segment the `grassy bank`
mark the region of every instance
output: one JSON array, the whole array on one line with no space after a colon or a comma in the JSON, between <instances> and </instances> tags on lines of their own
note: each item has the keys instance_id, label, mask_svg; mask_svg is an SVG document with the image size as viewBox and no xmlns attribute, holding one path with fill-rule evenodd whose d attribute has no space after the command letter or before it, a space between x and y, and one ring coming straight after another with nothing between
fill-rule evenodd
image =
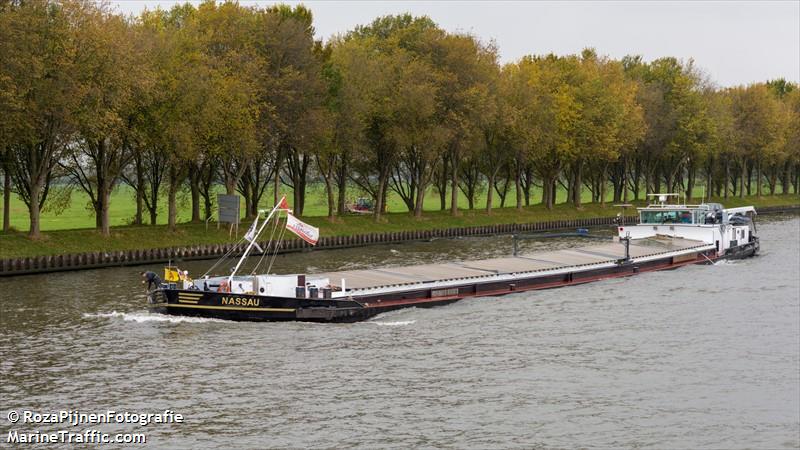
<instances>
[{"instance_id":1,"label":"grassy bank","mask_svg":"<svg viewBox=\"0 0 800 450\"><path fill-rule=\"evenodd\" d=\"M95 218L88 196L78 189L73 189L67 206L58 211L53 211L51 204L41 213L41 231L94 228ZM132 223L135 215L135 198L134 191L126 185L120 185L112 193L109 209L109 218L111 226L123 226ZM307 189L304 217L319 217L327 215L327 202L324 187L321 183L311 183ZM29 229L29 219L27 207L16 195L11 198L10 225L17 230L22 231ZM191 217L191 206L190 195L186 190L178 194L178 222L188 222ZM390 213L406 213L407 209L401 198L391 190L387 197L387 208ZM437 212L440 208L440 197L431 187L426 194L425 212ZM167 224L167 199L163 196L159 198L157 213L157 224ZM273 196L272 191L269 187L261 199L260 208L271 208ZM349 186L348 199L353 200L359 197L370 197L355 186ZM486 200L485 185L478 193L475 205L477 209L485 208ZM516 195L512 185L506 199L506 205L516 205ZM531 201L538 203L541 199L541 189L533 187L531 193ZM566 202L566 191L559 186L556 203ZM466 197L459 190L459 205L465 209L468 204ZM280 192L292 202L292 190L284 187ZM582 198L584 202L591 202L591 192L584 190ZM610 188L606 200L611 202L613 194ZM495 194L494 205L499 207L500 199ZM224 189L218 185L216 193L224 193ZM446 204L449 209L450 196L448 192ZM701 194L701 187L697 187L694 193ZM149 222L149 215L145 211L144 219ZM242 211L245 206L242 199Z\"/></svg>"},{"instance_id":2,"label":"grassy bank","mask_svg":"<svg viewBox=\"0 0 800 450\"><path fill-rule=\"evenodd\" d=\"M47 231L42 239L34 241L27 238L24 232L0 234L0 258L5 258L87 252L154 248L231 242L238 240L229 236L227 228L223 227L218 230L215 225L195 224L181 224L177 232L169 232L164 225L148 226L125 226L113 227L111 237L105 238L93 229ZM405 213L389 213L383 222L375 223L371 216L349 216L337 218L333 223L322 217L306 217L307 222L319 227L323 236L331 236L393 231L437 229L498 224L538 222L567 219L605 217L615 215L619 210L609 205L602 207L597 204L586 204L580 211L567 204L559 204L551 211L540 205L531 206L519 211L514 208L495 209L490 216L482 210L462 210L460 216L454 217L445 212L435 211L425 213L425 217L417 219ZM724 203L726 207L749 205L760 207L800 204L798 195L742 199L730 198L725 201L712 199ZM239 236L246 230L248 224L241 224Z\"/></svg>"},{"instance_id":3,"label":"grassy bank","mask_svg":"<svg viewBox=\"0 0 800 450\"><path fill-rule=\"evenodd\" d=\"M41 230L46 231L70 229L93 228L95 224L95 217L88 197L83 191L73 190L68 205L60 211L46 209L41 215ZM109 219L112 226L122 226L132 223L135 215L135 192L129 187L124 185L116 188L112 193L109 210ZM313 183L307 187L304 217L318 217L327 215L327 200L323 184ZM20 231L29 229L29 219L27 207L19 197L12 196L10 218L12 227ZM183 191L178 194L178 220L183 223L191 219L191 206L189 192ZM395 192L390 192L387 199L387 210L392 213L406 212L407 208L400 197ZM437 211L440 206L439 195L431 188L427 193L425 203L425 211ZM159 198L157 213L157 224L167 224L167 198ZM273 192L269 188L262 198L260 206L264 208L272 207ZM348 198L354 200L359 197L370 197L352 186L348 192ZM484 191L476 201L476 208L484 208L486 199ZM512 205L516 203L516 197L512 189L507 198L507 204ZM459 206L467 207L467 198L460 192ZM542 193L536 189L532 194L532 200L539 202ZM287 188L280 191L292 202L292 190ZM562 190L557 197L560 202L565 201L566 192ZM224 189L219 185L216 192L224 195ZM584 201L588 201L592 198L588 192L584 196ZM149 215L145 211L144 219L149 222ZM495 205L499 205L499 199L495 195ZM449 193L446 201L449 208ZM242 212L244 209L244 201L242 200Z\"/></svg>"}]
</instances>

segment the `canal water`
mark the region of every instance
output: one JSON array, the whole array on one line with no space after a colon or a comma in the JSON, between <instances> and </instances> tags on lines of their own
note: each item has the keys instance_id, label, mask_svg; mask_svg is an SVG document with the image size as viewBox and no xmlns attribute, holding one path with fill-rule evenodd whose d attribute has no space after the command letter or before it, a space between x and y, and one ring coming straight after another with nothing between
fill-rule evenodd
<instances>
[{"instance_id":1,"label":"canal water","mask_svg":"<svg viewBox=\"0 0 800 450\"><path fill-rule=\"evenodd\" d=\"M796 215L761 218L762 255L753 259L686 268L566 288L468 300L438 308L394 311L356 324L242 323L151 315L146 310L137 268L117 268L0 279L0 430L4 444L9 430L24 432L93 429L146 434L149 445L180 448L347 447L531 448L535 447L798 448L800 442L800 219ZM274 267L282 271L316 271L491 257L510 253L509 236L447 240L278 256ZM10 410L156 413L168 409L185 416L182 424L72 426L11 424L6 417ZM522 243L527 250L582 245L575 239L544 239ZM186 264L191 273L202 273L210 261Z\"/></svg>"}]
</instances>

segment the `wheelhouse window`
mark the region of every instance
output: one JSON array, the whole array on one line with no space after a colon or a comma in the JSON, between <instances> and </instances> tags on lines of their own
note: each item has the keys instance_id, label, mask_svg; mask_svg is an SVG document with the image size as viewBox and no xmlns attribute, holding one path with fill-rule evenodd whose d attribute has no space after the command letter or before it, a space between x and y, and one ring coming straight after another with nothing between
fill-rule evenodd
<instances>
[{"instance_id":1,"label":"wheelhouse window","mask_svg":"<svg viewBox=\"0 0 800 450\"><path fill-rule=\"evenodd\" d=\"M643 224L692 224L694 217L691 210L654 210L650 211L640 211L640 222Z\"/></svg>"}]
</instances>

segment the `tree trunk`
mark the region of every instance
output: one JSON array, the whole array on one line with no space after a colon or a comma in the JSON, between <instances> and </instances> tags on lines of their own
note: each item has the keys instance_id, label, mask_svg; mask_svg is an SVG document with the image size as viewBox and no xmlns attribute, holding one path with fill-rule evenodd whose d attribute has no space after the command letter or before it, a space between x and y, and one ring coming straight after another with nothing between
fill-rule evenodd
<instances>
[{"instance_id":1,"label":"tree trunk","mask_svg":"<svg viewBox=\"0 0 800 450\"><path fill-rule=\"evenodd\" d=\"M789 182L791 175L791 165L788 161L785 165L783 175L781 179L782 195L788 195L790 191Z\"/></svg>"},{"instance_id":2,"label":"tree trunk","mask_svg":"<svg viewBox=\"0 0 800 450\"><path fill-rule=\"evenodd\" d=\"M275 176L273 182L273 205L277 205L280 199L279 195L280 187L280 178L279 174L280 174L278 165L276 167Z\"/></svg>"},{"instance_id":3,"label":"tree trunk","mask_svg":"<svg viewBox=\"0 0 800 450\"><path fill-rule=\"evenodd\" d=\"M576 208L581 208L582 206L581 200L582 182L582 163L578 162L576 167L575 174L573 193L574 198L573 202Z\"/></svg>"},{"instance_id":4,"label":"tree trunk","mask_svg":"<svg viewBox=\"0 0 800 450\"><path fill-rule=\"evenodd\" d=\"M8 167L4 167L4 178L3 201L3 232L10 232L10 210L11 188L11 178L10 171ZM785 186L783 191L786 192Z\"/></svg>"},{"instance_id":5,"label":"tree trunk","mask_svg":"<svg viewBox=\"0 0 800 450\"><path fill-rule=\"evenodd\" d=\"M521 174L522 170L518 162L515 172L515 187L516 205L516 209L521 210L523 207L523 195L521 181Z\"/></svg>"},{"instance_id":6,"label":"tree trunk","mask_svg":"<svg viewBox=\"0 0 800 450\"><path fill-rule=\"evenodd\" d=\"M142 225L143 223L144 197L143 199L144 194L141 189L137 189L136 194L136 211L134 221L134 225Z\"/></svg>"},{"instance_id":7,"label":"tree trunk","mask_svg":"<svg viewBox=\"0 0 800 450\"><path fill-rule=\"evenodd\" d=\"M458 185L458 178L459 166L458 155L454 154L452 159L451 170L451 203L450 208L452 216L459 216L458 203L458 194L459 190Z\"/></svg>"},{"instance_id":8,"label":"tree trunk","mask_svg":"<svg viewBox=\"0 0 800 450\"><path fill-rule=\"evenodd\" d=\"M336 204L335 197L333 191L333 184L330 176L323 176L323 180L325 184L326 192L327 196L328 214L328 220L334 220L336 213Z\"/></svg>"},{"instance_id":9,"label":"tree trunk","mask_svg":"<svg viewBox=\"0 0 800 450\"><path fill-rule=\"evenodd\" d=\"M35 181L31 183L30 190L30 196L29 215L30 223L28 236L32 239L39 239L41 235L40 230L40 202L39 200L42 187L40 183Z\"/></svg>"},{"instance_id":10,"label":"tree trunk","mask_svg":"<svg viewBox=\"0 0 800 450\"><path fill-rule=\"evenodd\" d=\"M542 179L543 183L543 194L542 192L543 199L542 203L545 205L548 210L553 209L554 205L554 195L555 181L554 177L546 177Z\"/></svg>"},{"instance_id":11,"label":"tree trunk","mask_svg":"<svg viewBox=\"0 0 800 450\"><path fill-rule=\"evenodd\" d=\"M600 177L599 196L600 203L601 207L605 207L606 189L607 182L605 174L602 174Z\"/></svg>"},{"instance_id":12,"label":"tree trunk","mask_svg":"<svg viewBox=\"0 0 800 450\"><path fill-rule=\"evenodd\" d=\"M376 196L376 203L374 211L374 221L378 223L381 219L381 216L384 210L385 193L388 181L388 169L382 169L380 175L379 173L379 178Z\"/></svg>"},{"instance_id":13,"label":"tree trunk","mask_svg":"<svg viewBox=\"0 0 800 450\"><path fill-rule=\"evenodd\" d=\"M648 191L650 187L650 176L649 172L645 171L644 178L644 183L645 195L649 192ZM638 200L638 196L634 199ZM645 196L645 201L647 197Z\"/></svg>"},{"instance_id":14,"label":"tree trunk","mask_svg":"<svg viewBox=\"0 0 800 450\"><path fill-rule=\"evenodd\" d=\"M725 170L725 181L723 189L723 195L725 199L727 199L729 195L730 189L730 180L731 176L730 169L730 164L728 160L726 158L724 170Z\"/></svg>"},{"instance_id":15,"label":"tree trunk","mask_svg":"<svg viewBox=\"0 0 800 450\"><path fill-rule=\"evenodd\" d=\"M744 197L745 187L745 179L747 175L746 164L743 162L741 165L741 174L739 182L740 182L740 186L738 192L739 197L742 198Z\"/></svg>"},{"instance_id":16,"label":"tree trunk","mask_svg":"<svg viewBox=\"0 0 800 450\"><path fill-rule=\"evenodd\" d=\"M209 197L204 197L204 212L205 220L207 220L212 217L212 203L210 195Z\"/></svg>"},{"instance_id":17,"label":"tree trunk","mask_svg":"<svg viewBox=\"0 0 800 450\"><path fill-rule=\"evenodd\" d=\"M490 216L492 209L493 205L494 183L496 174L493 172L488 175L487 200L485 210Z\"/></svg>"},{"instance_id":18,"label":"tree trunk","mask_svg":"<svg viewBox=\"0 0 800 450\"><path fill-rule=\"evenodd\" d=\"M415 200L413 213L415 218L421 218L423 213L424 203L424 190L419 189L416 193L416 197Z\"/></svg>"},{"instance_id":19,"label":"tree trunk","mask_svg":"<svg viewBox=\"0 0 800 450\"><path fill-rule=\"evenodd\" d=\"M254 218L258 216L259 212L259 201L260 199L257 192L258 188L252 181L248 181L250 188L250 193L251 197L250 208L251 208L248 215L249 217Z\"/></svg>"},{"instance_id":20,"label":"tree trunk","mask_svg":"<svg viewBox=\"0 0 800 450\"><path fill-rule=\"evenodd\" d=\"M449 158L443 156L441 175L440 173L440 178L437 183L437 187L439 192L440 202L440 210L442 211L446 210L447 177L449 170Z\"/></svg>"},{"instance_id":21,"label":"tree trunk","mask_svg":"<svg viewBox=\"0 0 800 450\"><path fill-rule=\"evenodd\" d=\"M110 202L111 186L104 182L105 185L98 185L98 198L101 203L101 210L100 214L101 218L101 233L105 238L110 236L109 204Z\"/></svg>"},{"instance_id":22,"label":"tree trunk","mask_svg":"<svg viewBox=\"0 0 800 450\"><path fill-rule=\"evenodd\" d=\"M752 195L752 183L753 167L751 166L747 166L746 176L747 195L750 196Z\"/></svg>"},{"instance_id":23,"label":"tree trunk","mask_svg":"<svg viewBox=\"0 0 800 450\"><path fill-rule=\"evenodd\" d=\"M339 215L344 215L346 212L346 188L347 182L346 169L346 165L344 161L340 161L338 183L338 205L337 207Z\"/></svg>"},{"instance_id":24,"label":"tree trunk","mask_svg":"<svg viewBox=\"0 0 800 450\"><path fill-rule=\"evenodd\" d=\"M302 179L298 179L295 183L293 194L294 204L294 211L298 216L302 216L304 208L304 195L305 193L306 181L304 177Z\"/></svg>"},{"instance_id":25,"label":"tree trunk","mask_svg":"<svg viewBox=\"0 0 800 450\"><path fill-rule=\"evenodd\" d=\"M532 170L528 165L524 172L525 178L525 182L523 186L525 197L525 205L526 207L530 206L530 197L531 187L533 184L533 177Z\"/></svg>"},{"instance_id":26,"label":"tree trunk","mask_svg":"<svg viewBox=\"0 0 800 450\"><path fill-rule=\"evenodd\" d=\"M143 182L144 174L144 170L142 164L142 158L141 153L137 151L135 158L136 186L136 211L134 221L134 225L143 225L144 196L144 191L145 187Z\"/></svg>"},{"instance_id":27,"label":"tree trunk","mask_svg":"<svg viewBox=\"0 0 800 450\"><path fill-rule=\"evenodd\" d=\"M282 146L278 146L277 151L276 149L275 164L273 186L273 205L277 205L281 197L279 194L280 188L280 177L283 154Z\"/></svg>"},{"instance_id":28,"label":"tree trunk","mask_svg":"<svg viewBox=\"0 0 800 450\"><path fill-rule=\"evenodd\" d=\"M383 194L382 207L382 214L386 214L388 211L388 203L387 201L389 189L388 188L389 178L389 174L387 174L386 182L384 186Z\"/></svg>"},{"instance_id":29,"label":"tree trunk","mask_svg":"<svg viewBox=\"0 0 800 450\"><path fill-rule=\"evenodd\" d=\"M628 178L628 159L624 157L623 162L623 167L621 189L622 187L622 203L627 204L629 199Z\"/></svg>"},{"instance_id":30,"label":"tree trunk","mask_svg":"<svg viewBox=\"0 0 800 450\"><path fill-rule=\"evenodd\" d=\"M548 201L549 193L549 188L547 184L547 177L543 176L542 179L542 186L541 199L540 203L543 205L547 205Z\"/></svg>"},{"instance_id":31,"label":"tree trunk","mask_svg":"<svg viewBox=\"0 0 800 450\"><path fill-rule=\"evenodd\" d=\"M794 194L798 194L799 193L800 185L800 164L795 164L794 169L794 178L793 176L794 184Z\"/></svg>"},{"instance_id":32,"label":"tree trunk","mask_svg":"<svg viewBox=\"0 0 800 450\"><path fill-rule=\"evenodd\" d=\"M762 184L763 186L762 179L763 179L762 164L761 158L756 159L756 195L760 198L762 195Z\"/></svg>"},{"instance_id":33,"label":"tree trunk","mask_svg":"<svg viewBox=\"0 0 800 450\"><path fill-rule=\"evenodd\" d=\"M778 179L777 168L773 167L770 171L769 175L767 176L768 180L769 190L769 195L775 195L776 193L777 183Z\"/></svg>"},{"instance_id":34,"label":"tree trunk","mask_svg":"<svg viewBox=\"0 0 800 450\"><path fill-rule=\"evenodd\" d=\"M566 190L567 188L566 197L566 203L573 204L574 200L573 196L574 180L574 174L572 170L567 170L566 177Z\"/></svg>"},{"instance_id":35,"label":"tree trunk","mask_svg":"<svg viewBox=\"0 0 800 450\"><path fill-rule=\"evenodd\" d=\"M225 177L225 179L224 183L226 191L226 195L236 195L236 181L230 177Z\"/></svg>"},{"instance_id":36,"label":"tree trunk","mask_svg":"<svg viewBox=\"0 0 800 450\"><path fill-rule=\"evenodd\" d=\"M245 208L244 206L245 214L246 219L251 217L251 213L254 209L253 198L252 186L248 177L241 179L241 193L244 198Z\"/></svg>"},{"instance_id":37,"label":"tree trunk","mask_svg":"<svg viewBox=\"0 0 800 450\"><path fill-rule=\"evenodd\" d=\"M98 230L102 230L102 213L103 207L102 203L99 199L96 203L95 201L94 209L95 215L95 229Z\"/></svg>"},{"instance_id":38,"label":"tree trunk","mask_svg":"<svg viewBox=\"0 0 800 450\"><path fill-rule=\"evenodd\" d=\"M178 169L174 167L174 162L169 170L170 174L168 194L168 229L173 232L177 230L177 193L179 189L180 181L180 174Z\"/></svg>"},{"instance_id":39,"label":"tree trunk","mask_svg":"<svg viewBox=\"0 0 800 450\"><path fill-rule=\"evenodd\" d=\"M416 192L416 197L414 207L414 217L421 218L424 210L424 205L425 193L427 189L429 181L429 177L426 177L424 172L420 178L419 186Z\"/></svg>"},{"instance_id":40,"label":"tree trunk","mask_svg":"<svg viewBox=\"0 0 800 450\"><path fill-rule=\"evenodd\" d=\"M500 198L500 208L504 208L507 197L510 175L511 177L509 166L506 166L504 175L501 178L503 182L501 190L496 184L491 188L494 188ZM495 179L495 184L497 181Z\"/></svg>"},{"instance_id":41,"label":"tree trunk","mask_svg":"<svg viewBox=\"0 0 800 450\"><path fill-rule=\"evenodd\" d=\"M200 202L199 175L196 170L191 170L189 174L190 185L191 195L191 221L195 223L201 222L200 213Z\"/></svg>"}]
</instances>

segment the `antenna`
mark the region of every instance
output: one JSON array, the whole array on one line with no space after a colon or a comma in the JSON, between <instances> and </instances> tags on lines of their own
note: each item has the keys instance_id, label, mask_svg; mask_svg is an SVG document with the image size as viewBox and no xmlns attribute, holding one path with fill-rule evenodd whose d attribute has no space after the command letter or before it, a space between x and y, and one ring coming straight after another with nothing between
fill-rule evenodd
<instances>
[{"instance_id":1,"label":"antenna","mask_svg":"<svg viewBox=\"0 0 800 450\"><path fill-rule=\"evenodd\" d=\"M680 199L680 194L678 193L662 193L658 194L647 194L647 197L656 197L659 202L660 202L662 207L666 205L665 204L670 197L674 197L677 199L676 201Z\"/></svg>"}]
</instances>

